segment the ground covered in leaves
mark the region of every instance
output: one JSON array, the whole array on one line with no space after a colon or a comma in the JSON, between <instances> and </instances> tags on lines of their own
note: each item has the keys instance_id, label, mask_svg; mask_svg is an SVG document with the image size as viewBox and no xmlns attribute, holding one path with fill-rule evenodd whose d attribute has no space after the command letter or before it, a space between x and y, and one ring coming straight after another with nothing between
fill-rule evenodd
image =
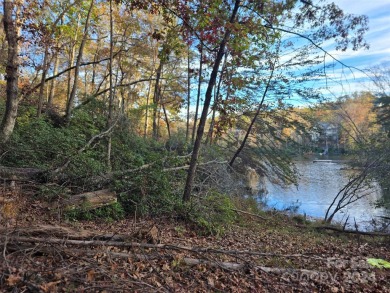
<instances>
[{"instance_id":1,"label":"ground covered in leaves","mask_svg":"<svg viewBox=\"0 0 390 293\"><path fill-rule=\"evenodd\" d=\"M243 214L237 223L228 229L224 235L215 236L205 235L193 225L174 219L163 218L153 219L129 219L113 222L92 222L85 221L65 222L37 202L28 202L17 218L11 221L3 218L0 227L1 254L0 259L0 291L5 292L390 292L390 270L373 267L366 262L369 257L390 260L390 238L347 235L333 231L321 232L299 225L291 218L278 214L266 214L264 219Z\"/></svg>"}]
</instances>

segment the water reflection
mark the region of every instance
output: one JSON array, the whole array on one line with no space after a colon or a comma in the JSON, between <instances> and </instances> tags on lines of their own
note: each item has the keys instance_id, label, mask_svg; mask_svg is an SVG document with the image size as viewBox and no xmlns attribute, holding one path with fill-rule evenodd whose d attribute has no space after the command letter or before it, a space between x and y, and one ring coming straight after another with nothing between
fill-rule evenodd
<instances>
[{"instance_id":1,"label":"water reflection","mask_svg":"<svg viewBox=\"0 0 390 293\"><path fill-rule=\"evenodd\" d=\"M301 175L298 188L291 186L285 189L279 186L274 185L268 182L267 185L268 195L265 196L265 201L268 206L281 210L291 207L298 207L297 213L306 214L313 217L324 218L327 209L339 191L348 181L348 177L351 172L346 164L339 160L332 160L329 162L314 162L312 158L311 160L301 160L296 162L297 169ZM360 229L364 230L368 228L372 219L387 214L383 208L375 208L374 204L381 196L380 188L377 186L369 195L348 206L335 215L334 220L344 222L349 214L348 227L354 226L354 220L358 223Z\"/></svg>"}]
</instances>

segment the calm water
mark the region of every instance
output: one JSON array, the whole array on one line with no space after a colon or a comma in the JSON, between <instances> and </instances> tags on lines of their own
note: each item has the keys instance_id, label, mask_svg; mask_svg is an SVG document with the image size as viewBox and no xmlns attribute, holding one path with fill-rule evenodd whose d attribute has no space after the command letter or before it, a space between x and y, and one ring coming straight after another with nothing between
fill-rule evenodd
<instances>
[{"instance_id":1,"label":"calm water","mask_svg":"<svg viewBox=\"0 0 390 293\"><path fill-rule=\"evenodd\" d=\"M294 186L285 189L267 182L267 187L268 193L265 197L265 201L268 206L280 210L286 209L291 206L298 206L298 213L305 214L313 217L324 218L327 209L339 191L348 181L348 175L352 172L342 168L349 167L344 163L335 161L330 163L326 162L319 162L313 163L313 159L312 160L297 161L296 165L301 176L300 179L298 189ZM379 188L375 188L371 194L365 198L353 203L337 213L334 218L334 221L340 221L344 222L349 214L348 222L350 227L354 221L354 217L359 225L359 229L363 230L367 229L372 218L382 215L386 215L385 209L375 209L373 203L381 197L381 192Z\"/></svg>"}]
</instances>

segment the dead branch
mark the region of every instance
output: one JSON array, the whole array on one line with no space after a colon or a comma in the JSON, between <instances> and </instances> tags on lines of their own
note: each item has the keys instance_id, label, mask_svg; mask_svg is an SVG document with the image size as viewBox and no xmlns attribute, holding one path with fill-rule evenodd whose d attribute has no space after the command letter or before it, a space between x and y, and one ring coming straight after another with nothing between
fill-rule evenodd
<instances>
[{"instance_id":1,"label":"dead branch","mask_svg":"<svg viewBox=\"0 0 390 293\"><path fill-rule=\"evenodd\" d=\"M252 216L263 220L267 220L267 219L259 215L255 214L240 210L236 209L231 209L234 211L238 213L240 213Z\"/></svg>"},{"instance_id":2,"label":"dead branch","mask_svg":"<svg viewBox=\"0 0 390 293\"><path fill-rule=\"evenodd\" d=\"M164 172L176 171L180 170L184 170L189 168L189 165L183 165L185 166L180 166L176 167L168 168L163 169ZM199 167L208 165L213 164L226 164L229 162L225 161L220 161L215 160L211 161L203 163L199 163L198 165Z\"/></svg>"},{"instance_id":3,"label":"dead branch","mask_svg":"<svg viewBox=\"0 0 390 293\"><path fill-rule=\"evenodd\" d=\"M43 171L39 169L35 168L18 168L10 167L0 166L0 178L2 179L16 181L24 181L34 179L44 172Z\"/></svg>"},{"instance_id":4,"label":"dead branch","mask_svg":"<svg viewBox=\"0 0 390 293\"><path fill-rule=\"evenodd\" d=\"M314 255L294 254L286 255L245 250L227 250L210 248L196 247L191 247L169 244L156 244L121 241L85 240L87 239L82 240L64 239L49 237L45 238L37 237L28 237L7 235L9 242L21 242L50 244L67 245L73 245L82 247L93 246L109 246L128 249L133 248L147 248L152 249L175 250L182 250L197 253L204 253L225 254L234 256L241 255L246 255L270 257L300 258L312 258L321 260L325 259ZM133 237L127 236L120 236L126 240ZM6 237L0 234L0 239L4 239ZM109 238L109 234L104 236ZM99 236L95 237L99 239Z\"/></svg>"},{"instance_id":5,"label":"dead branch","mask_svg":"<svg viewBox=\"0 0 390 293\"><path fill-rule=\"evenodd\" d=\"M368 232L356 230L344 230L336 227L330 226L318 226L313 228L320 230L330 230L343 233L353 234L362 235L382 237L390 237L390 233L374 232Z\"/></svg>"},{"instance_id":6,"label":"dead branch","mask_svg":"<svg viewBox=\"0 0 390 293\"><path fill-rule=\"evenodd\" d=\"M246 267L248 265L242 263L222 262L212 261L201 259L184 258L183 260L185 264L191 266L195 265L204 264L213 267L218 267L229 270L240 270ZM255 266L254 269L263 271L267 273L283 274L287 273L291 274L299 272L299 273L304 274L309 276L321 274L317 271L302 269L291 269L272 267L259 266Z\"/></svg>"},{"instance_id":7,"label":"dead branch","mask_svg":"<svg viewBox=\"0 0 390 293\"><path fill-rule=\"evenodd\" d=\"M137 168L111 172L98 176L94 177L91 181L101 181L110 180L115 176L122 176L126 174L131 173L138 172L149 168L162 161L163 162L168 159L166 156L165 158L149 163L143 165ZM189 165L184 165L182 166L166 168L162 169L163 172L170 172L174 171L185 170L189 168ZM211 164L225 164L228 162L226 161L218 161L214 160L207 162L198 164L198 166L203 166ZM176 157L177 158L182 158L187 157L191 155L191 153L188 155Z\"/></svg>"}]
</instances>

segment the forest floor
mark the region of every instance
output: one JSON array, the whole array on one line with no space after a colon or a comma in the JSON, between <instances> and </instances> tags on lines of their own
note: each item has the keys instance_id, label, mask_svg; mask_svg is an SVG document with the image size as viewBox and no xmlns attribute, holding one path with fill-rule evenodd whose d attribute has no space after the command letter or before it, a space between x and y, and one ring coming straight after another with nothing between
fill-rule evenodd
<instances>
[{"instance_id":1,"label":"forest floor","mask_svg":"<svg viewBox=\"0 0 390 293\"><path fill-rule=\"evenodd\" d=\"M135 218L112 222L81 221L67 222L40 201L32 199L19 199L17 212L11 217L0 219L0 292L390 292L390 269L376 268L366 262L369 257L390 260L390 237L375 237L359 235L351 235L334 231L318 231L307 226L300 225L291 217L275 213L264 214L264 218L241 215L239 221L220 236L205 236L193 225L177 220L165 218L143 219Z\"/></svg>"}]
</instances>

